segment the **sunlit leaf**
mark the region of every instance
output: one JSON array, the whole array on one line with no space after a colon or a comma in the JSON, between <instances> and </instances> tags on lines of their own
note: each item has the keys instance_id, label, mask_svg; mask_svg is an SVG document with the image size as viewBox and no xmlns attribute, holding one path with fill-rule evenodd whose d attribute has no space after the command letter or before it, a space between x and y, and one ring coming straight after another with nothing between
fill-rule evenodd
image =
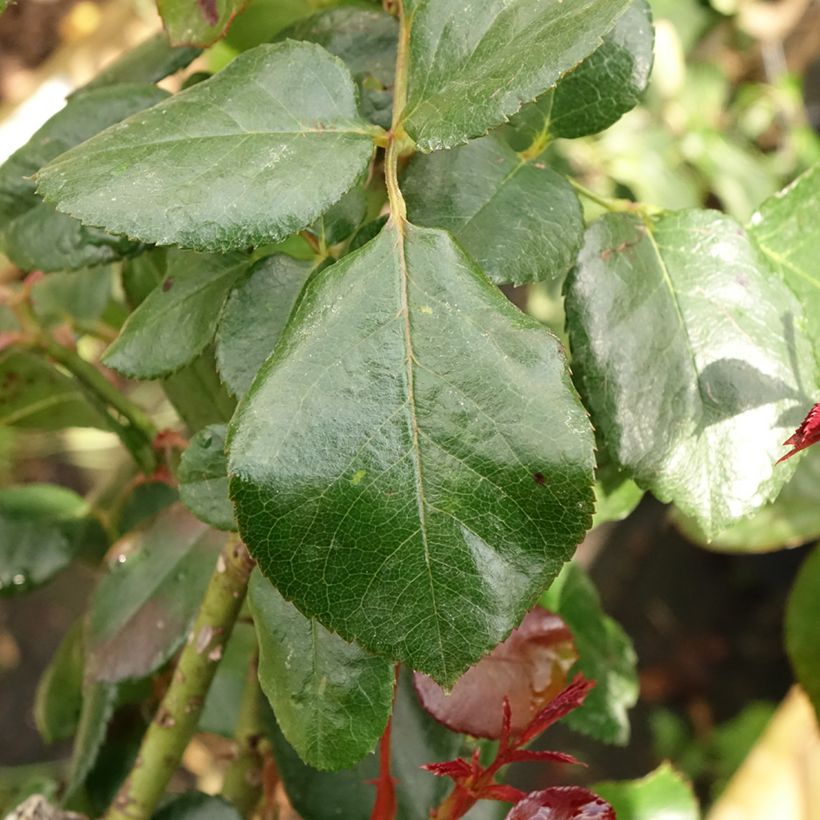
<instances>
[{"instance_id":1,"label":"sunlit leaf","mask_svg":"<svg viewBox=\"0 0 820 820\"><path fill-rule=\"evenodd\" d=\"M700 814L697 801L689 783L666 762L653 772L640 780L597 783L592 788L611 804L617 815L618 820L657 820L662 817L668 817L675 820L699 820Z\"/></svg>"}]
</instances>

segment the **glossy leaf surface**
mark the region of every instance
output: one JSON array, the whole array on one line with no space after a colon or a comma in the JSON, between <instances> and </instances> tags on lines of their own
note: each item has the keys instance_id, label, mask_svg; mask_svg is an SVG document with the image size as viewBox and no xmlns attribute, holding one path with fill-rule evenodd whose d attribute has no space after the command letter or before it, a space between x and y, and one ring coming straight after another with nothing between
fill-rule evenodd
<instances>
[{"instance_id":1,"label":"glossy leaf surface","mask_svg":"<svg viewBox=\"0 0 820 820\"><path fill-rule=\"evenodd\" d=\"M230 442L231 489L242 534L261 569L290 601L332 630L380 654L405 661L443 683L450 683L471 663L507 636L533 599L556 574L590 523L592 437L586 416L573 391L559 344L545 329L510 305L444 232L406 225L404 235L390 222L376 239L313 277L287 329L234 417Z\"/></svg>"},{"instance_id":2,"label":"glossy leaf surface","mask_svg":"<svg viewBox=\"0 0 820 820\"><path fill-rule=\"evenodd\" d=\"M580 203L566 179L536 160L527 162L494 135L445 152L414 156L402 181L402 190L406 200L409 218L418 225L446 228L494 282L519 284L540 280L558 280L565 275L574 262L583 240L584 227Z\"/></svg>"},{"instance_id":3,"label":"glossy leaf surface","mask_svg":"<svg viewBox=\"0 0 820 820\"><path fill-rule=\"evenodd\" d=\"M45 583L68 565L82 546L82 536L89 510L87 503L74 492L55 485L41 484L29 484L0 489L0 596L17 593Z\"/></svg>"},{"instance_id":4,"label":"glossy leaf surface","mask_svg":"<svg viewBox=\"0 0 820 820\"><path fill-rule=\"evenodd\" d=\"M222 315L216 337L216 359L221 378L234 395L241 396L247 391L260 367L271 353L291 313L304 284L313 267L311 263L294 259L284 255L274 255L261 260L254 265L247 279L237 286L230 295Z\"/></svg>"},{"instance_id":5,"label":"glossy leaf surface","mask_svg":"<svg viewBox=\"0 0 820 820\"><path fill-rule=\"evenodd\" d=\"M820 226L816 217L820 206L820 163L817 163L788 187L765 202L758 212L752 215L749 231L771 263L800 298L808 318L820 315L820 259L817 249L820 244ZM804 331L813 339L816 360L820 366L820 331L816 321L810 321Z\"/></svg>"},{"instance_id":6,"label":"glossy leaf surface","mask_svg":"<svg viewBox=\"0 0 820 820\"><path fill-rule=\"evenodd\" d=\"M236 526L232 507L228 493L227 460L225 453L226 424L208 425L194 435L182 456L177 474L181 502L200 520L220 530L234 530Z\"/></svg>"},{"instance_id":7,"label":"glossy leaf surface","mask_svg":"<svg viewBox=\"0 0 820 820\"><path fill-rule=\"evenodd\" d=\"M575 138L603 131L638 103L647 86L652 67L654 41L651 10L647 0L633 0L599 47L549 91L533 103L523 108L511 121L505 133L514 149L522 151L556 137Z\"/></svg>"},{"instance_id":8,"label":"glossy leaf surface","mask_svg":"<svg viewBox=\"0 0 820 820\"><path fill-rule=\"evenodd\" d=\"M602 798L581 787L554 787L541 791L532 792L514 806L506 816L505 820L616 820L615 812Z\"/></svg>"},{"instance_id":9,"label":"glossy leaf surface","mask_svg":"<svg viewBox=\"0 0 820 820\"><path fill-rule=\"evenodd\" d=\"M170 40L173 45L202 46L211 45L224 34L234 17L245 4L246 0L157 0L157 7Z\"/></svg>"},{"instance_id":10,"label":"glossy leaf surface","mask_svg":"<svg viewBox=\"0 0 820 820\"><path fill-rule=\"evenodd\" d=\"M225 535L212 530L177 505L162 511L148 529L128 535L116 546L113 566L97 587L90 608L87 635L88 674L92 679L111 682L144 677L159 668L180 646L199 606Z\"/></svg>"},{"instance_id":11,"label":"glossy leaf surface","mask_svg":"<svg viewBox=\"0 0 820 820\"><path fill-rule=\"evenodd\" d=\"M579 660L570 672L581 672L596 684L580 707L566 717L565 722L572 728L605 742L623 745L628 741L630 733L628 711L637 702L639 691L635 651L629 638L622 628L603 612L597 590L579 566L572 563L566 565L559 576L540 600L541 605L558 614L572 633Z\"/></svg>"},{"instance_id":12,"label":"glossy leaf surface","mask_svg":"<svg viewBox=\"0 0 820 820\"><path fill-rule=\"evenodd\" d=\"M809 697L820 720L820 656L817 651L820 640L820 573L820 548L816 548L807 555L796 579L788 601L785 624L786 646L796 678Z\"/></svg>"},{"instance_id":13,"label":"glossy leaf surface","mask_svg":"<svg viewBox=\"0 0 820 820\"><path fill-rule=\"evenodd\" d=\"M662 817L671 820L699 820L700 814L697 801L689 783L666 762L644 778L632 781L610 782L599 783L591 787L612 805L617 815L618 820L656 820Z\"/></svg>"},{"instance_id":14,"label":"glossy leaf surface","mask_svg":"<svg viewBox=\"0 0 820 820\"><path fill-rule=\"evenodd\" d=\"M353 765L374 749L385 728L392 706L394 682L394 665L329 632L316 622L307 618L286 601L257 569L252 576L249 591L249 599L259 642L259 682L274 711L279 728L306 764L321 770L339 770Z\"/></svg>"},{"instance_id":15,"label":"glossy leaf surface","mask_svg":"<svg viewBox=\"0 0 820 820\"><path fill-rule=\"evenodd\" d=\"M248 266L248 257L243 254L201 254L173 249L168 252L165 275L160 286L153 289L125 323L118 337L105 352L104 363L129 377L148 379L170 374L191 363L213 339L224 304L231 289Z\"/></svg>"},{"instance_id":16,"label":"glossy leaf surface","mask_svg":"<svg viewBox=\"0 0 820 820\"><path fill-rule=\"evenodd\" d=\"M609 214L589 227L577 270L567 290L567 317L575 364L596 425L612 458L663 501L672 501L711 536L775 496L792 473L774 464L802 414L814 376L811 352L803 335L793 333L804 322L799 303L769 269L740 227L729 218L706 210L667 214L645 224L635 217Z\"/></svg>"},{"instance_id":17,"label":"glossy leaf surface","mask_svg":"<svg viewBox=\"0 0 820 820\"><path fill-rule=\"evenodd\" d=\"M400 121L423 152L450 148L503 123L526 102L532 101L599 46L602 38L629 4L629 0L579 0L570 4L559 0L471 0L467 3L450 0L404 0L404 12L409 32L409 59L407 102Z\"/></svg>"},{"instance_id":18,"label":"glossy leaf surface","mask_svg":"<svg viewBox=\"0 0 820 820\"><path fill-rule=\"evenodd\" d=\"M166 98L167 93L152 86L134 85L121 85L84 94L72 100L35 133L28 143L13 154L0 169L0 245L14 262L24 269L38 268L45 271L66 270L109 262L137 249L138 245L128 239L81 226L79 222L55 211L35 194L35 174L47 163L79 143L111 125Z\"/></svg>"},{"instance_id":19,"label":"glossy leaf surface","mask_svg":"<svg viewBox=\"0 0 820 820\"><path fill-rule=\"evenodd\" d=\"M275 242L309 225L348 190L367 167L372 154L375 128L358 117L355 86L343 63L314 44L289 42L258 47L239 56L223 71L66 153L39 174L39 189L48 201L83 221L161 245L174 244L200 250L224 251Z\"/></svg>"}]
</instances>

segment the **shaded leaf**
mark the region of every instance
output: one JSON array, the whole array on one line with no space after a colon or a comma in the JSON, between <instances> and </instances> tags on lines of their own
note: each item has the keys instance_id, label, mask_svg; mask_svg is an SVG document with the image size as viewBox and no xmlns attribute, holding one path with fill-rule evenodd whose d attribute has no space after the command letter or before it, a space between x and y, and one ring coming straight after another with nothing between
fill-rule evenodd
<instances>
[{"instance_id":1,"label":"shaded leaf","mask_svg":"<svg viewBox=\"0 0 820 820\"><path fill-rule=\"evenodd\" d=\"M141 254L124 262L121 269L121 279L123 288L128 304L132 309L138 307L148 296L164 280L167 270L167 258L168 248L153 248Z\"/></svg>"},{"instance_id":2,"label":"shaded leaf","mask_svg":"<svg viewBox=\"0 0 820 820\"><path fill-rule=\"evenodd\" d=\"M449 151L414 156L402 181L402 190L406 200L409 218L417 224L447 229L494 282L520 284L544 279L552 281L561 279L574 263L583 239L584 225L579 201L567 180L538 161L525 161L496 136L490 136Z\"/></svg>"},{"instance_id":3,"label":"shaded leaf","mask_svg":"<svg viewBox=\"0 0 820 820\"><path fill-rule=\"evenodd\" d=\"M614 461L663 501L672 501L710 536L775 496L793 472L773 466L795 424L793 414L805 405L804 380L813 370L808 342L790 332L803 321L800 307L784 285L773 276L740 227L732 219L709 211L682 211L644 222L633 216L611 214L591 225L567 292L567 318L576 369L595 422Z\"/></svg>"},{"instance_id":4,"label":"shaded leaf","mask_svg":"<svg viewBox=\"0 0 820 820\"><path fill-rule=\"evenodd\" d=\"M33 713L38 732L46 743L52 743L72 737L77 729L81 714L83 701L83 677L84 663L83 624L78 620L69 629L42 675L37 685Z\"/></svg>"},{"instance_id":5,"label":"shaded leaf","mask_svg":"<svg viewBox=\"0 0 820 820\"><path fill-rule=\"evenodd\" d=\"M372 155L374 135L381 131L358 117L353 80L342 63L314 44L291 42L260 46L239 56L218 74L77 147L43 169L38 177L40 192L60 209L90 223L158 244L175 244L200 250L224 251L275 242L309 225L343 195L365 171Z\"/></svg>"},{"instance_id":6,"label":"shaded leaf","mask_svg":"<svg viewBox=\"0 0 820 820\"><path fill-rule=\"evenodd\" d=\"M220 530L236 530L233 508L228 495L227 460L225 453L226 424L207 426L195 434L182 456L177 474L180 497L185 506L202 521Z\"/></svg>"},{"instance_id":7,"label":"shaded leaf","mask_svg":"<svg viewBox=\"0 0 820 820\"><path fill-rule=\"evenodd\" d=\"M176 489L164 481L146 481L137 483L125 499L116 519L116 530L118 535L122 536L139 526L158 513L178 500L178 493Z\"/></svg>"},{"instance_id":8,"label":"shaded leaf","mask_svg":"<svg viewBox=\"0 0 820 820\"><path fill-rule=\"evenodd\" d=\"M282 597L259 571L254 570L249 589L249 600L259 643L259 682L272 707L278 723L288 741L308 765L324 770L337 770L353 765L374 749L385 728L391 709L393 697L394 671L391 663L345 641L304 616Z\"/></svg>"},{"instance_id":9,"label":"shaded leaf","mask_svg":"<svg viewBox=\"0 0 820 820\"><path fill-rule=\"evenodd\" d=\"M605 36L601 45L552 89L517 114L505 130L505 135L516 150L522 151L556 137L575 138L604 131L638 103L647 86L652 67L654 39L651 10L647 0L632 0L626 11Z\"/></svg>"},{"instance_id":10,"label":"shaded leaf","mask_svg":"<svg viewBox=\"0 0 820 820\"><path fill-rule=\"evenodd\" d=\"M159 810L154 813L153 820L241 820L241 816L237 809L229 802L221 797L193 791L189 791L175 796L163 804Z\"/></svg>"},{"instance_id":11,"label":"shaded leaf","mask_svg":"<svg viewBox=\"0 0 820 820\"><path fill-rule=\"evenodd\" d=\"M407 100L400 122L423 152L450 148L503 123L525 103L535 99L601 44L601 37L609 31L631 0L580 0L574 3L544 2L537 0L471 0L467 2L420 0L405 0L404 6L409 34L409 60Z\"/></svg>"},{"instance_id":12,"label":"shaded leaf","mask_svg":"<svg viewBox=\"0 0 820 820\"><path fill-rule=\"evenodd\" d=\"M656 820L661 817L668 817L673 820L699 820L700 814L697 801L690 785L668 763L664 763L657 769L642 779L629 781L599 783L593 786L594 790L611 804L617 815L618 820Z\"/></svg>"},{"instance_id":13,"label":"shaded leaf","mask_svg":"<svg viewBox=\"0 0 820 820\"><path fill-rule=\"evenodd\" d=\"M289 601L333 631L448 684L517 626L533 597L555 576L590 523L592 433L570 382L560 344L547 330L512 306L472 264L446 232L390 223L375 240L312 277L275 351L261 371L232 421L229 465L231 489L242 536L262 569Z\"/></svg>"},{"instance_id":14,"label":"shaded leaf","mask_svg":"<svg viewBox=\"0 0 820 820\"><path fill-rule=\"evenodd\" d=\"M235 15L242 9L247 0L157 0L157 7L171 43L177 46L183 45L204 47L211 45L224 35Z\"/></svg>"},{"instance_id":15,"label":"shaded leaf","mask_svg":"<svg viewBox=\"0 0 820 820\"><path fill-rule=\"evenodd\" d=\"M90 607L87 634L87 675L94 680L112 682L147 676L169 659L182 643L199 606L224 536L207 527L177 504L161 512L147 530L126 535L116 547L113 567L97 587Z\"/></svg>"},{"instance_id":16,"label":"shaded leaf","mask_svg":"<svg viewBox=\"0 0 820 820\"><path fill-rule=\"evenodd\" d=\"M820 316L820 258L816 252L820 241L820 226L816 217L820 206L820 163L817 163L785 189L767 200L751 218L749 231L772 265L783 277L800 299L807 317ZM816 360L820 365L820 329L815 320L794 331L807 333L813 341Z\"/></svg>"},{"instance_id":17,"label":"shaded leaf","mask_svg":"<svg viewBox=\"0 0 820 820\"><path fill-rule=\"evenodd\" d=\"M559 617L538 606L527 614L522 623L507 639L463 674L447 692L426 675L416 673L414 679L415 689L425 709L450 730L478 737L497 739L502 736L503 702L507 697L511 710L511 734L519 736L534 716L566 685L568 670L577 658L570 631Z\"/></svg>"},{"instance_id":18,"label":"shaded leaf","mask_svg":"<svg viewBox=\"0 0 820 820\"><path fill-rule=\"evenodd\" d=\"M9 258L24 269L36 268L47 271L67 270L109 262L136 250L139 246L131 240L81 226L79 222L55 211L35 194L34 175L48 162L107 127L166 98L168 93L152 86L132 85L119 85L84 94L72 100L37 131L27 144L13 154L0 169L0 244Z\"/></svg>"},{"instance_id":19,"label":"shaded leaf","mask_svg":"<svg viewBox=\"0 0 820 820\"><path fill-rule=\"evenodd\" d=\"M820 639L820 548L815 548L807 556L797 576L787 604L785 624L786 647L797 680L806 692L820 721L820 656L817 651Z\"/></svg>"},{"instance_id":20,"label":"shaded leaf","mask_svg":"<svg viewBox=\"0 0 820 820\"><path fill-rule=\"evenodd\" d=\"M365 192L361 187L355 187L346 194L321 217L309 230L326 246L331 246L348 238L364 221L367 211L367 200Z\"/></svg>"},{"instance_id":21,"label":"shaded leaf","mask_svg":"<svg viewBox=\"0 0 820 820\"><path fill-rule=\"evenodd\" d=\"M621 470L609 463L601 464L599 459L599 464L596 470L596 481L595 485L596 501L596 508L593 520L593 528L607 522L623 520L630 515L643 498L644 492L640 487Z\"/></svg>"},{"instance_id":22,"label":"shaded leaf","mask_svg":"<svg viewBox=\"0 0 820 820\"><path fill-rule=\"evenodd\" d=\"M278 254L262 259L253 266L248 277L232 291L223 311L216 337L216 358L220 377L235 396L241 396L246 393L261 366L271 353L292 311L300 292L313 268L313 264Z\"/></svg>"},{"instance_id":23,"label":"shaded leaf","mask_svg":"<svg viewBox=\"0 0 820 820\"><path fill-rule=\"evenodd\" d=\"M611 806L599 796L582 787L574 786L570 787L555 787L541 791L533 792L514 806L506 816L506 820L616 820L616 815Z\"/></svg>"},{"instance_id":24,"label":"shaded leaf","mask_svg":"<svg viewBox=\"0 0 820 820\"><path fill-rule=\"evenodd\" d=\"M573 636L578 658L574 671L582 673L596 684L581 707L567 716L566 721L570 727L605 742L623 745L629 740L630 726L627 711L637 703L639 691L635 652L629 637L617 623L603 612L597 591L591 581L577 564L569 563L540 600L541 605L558 614L567 625Z\"/></svg>"},{"instance_id":25,"label":"shaded leaf","mask_svg":"<svg viewBox=\"0 0 820 820\"><path fill-rule=\"evenodd\" d=\"M31 301L34 314L46 326L74 320L84 323L91 324L100 318L105 310L111 293L112 277L112 269L109 265L93 268L86 268L71 272L54 273L38 281L31 289Z\"/></svg>"},{"instance_id":26,"label":"shaded leaf","mask_svg":"<svg viewBox=\"0 0 820 820\"><path fill-rule=\"evenodd\" d=\"M106 429L108 425L102 413L88 403L85 394L79 385L37 355L23 351L10 349L0 353L0 425L45 430L59 430L69 427L96 427Z\"/></svg>"},{"instance_id":27,"label":"shaded leaf","mask_svg":"<svg viewBox=\"0 0 820 820\"><path fill-rule=\"evenodd\" d=\"M0 595L14 594L44 584L69 564L83 545L83 535L87 527L89 508L86 502L74 492L54 485L42 484L27 484L0 490Z\"/></svg>"},{"instance_id":28,"label":"shaded leaf","mask_svg":"<svg viewBox=\"0 0 820 820\"><path fill-rule=\"evenodd\" d=\"M247 268L249 261L247 255L236 253L224 255L202 254L173 249L167 254L166 273L161 285L153 289L126 321L118 337L109 347L104 356L105 364L132 378L154 378L172 373L193 361L213 339L223 306L233 285Z\"/></svg>"},{"instance_id":29,"label":"shaded leaf","mask_svg":"<svg viewBox=\"0 0 820 820\"><path fill-rule=\"evenodd\" d=\"M98 88L125 83L154 83L188 66L201 52L199 48L171 46L166 32L160 32L148 38L119 57L98 73L90 82L73 92L72 96Z\"/></svg>"}]
</instances>

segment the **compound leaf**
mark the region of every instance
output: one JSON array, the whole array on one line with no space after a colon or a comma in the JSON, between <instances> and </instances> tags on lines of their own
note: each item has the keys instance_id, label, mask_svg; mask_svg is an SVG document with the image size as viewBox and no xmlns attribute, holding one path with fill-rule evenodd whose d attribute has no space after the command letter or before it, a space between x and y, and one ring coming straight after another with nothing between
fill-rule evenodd
<instances>
[{"instance_id":1,"label":"compound leaf","mask_svg":"<svg viewBox=\"0 0 820 820\"><path fill-rule=\"evenodd\" d=\"M589 525L592 502L592 432L571 384L560 344L547 330L512 306L443 231L390 222L377 238L311 278L282 337L234 416L229 443L229 474L241 533L262 570L288 600L341 636L428 674L446 685L512 631L541 590L553 579Z\"/></svg>"},{"instance_id":2,"label":"compound leaf","mask_svg":"<svg viewBox=\"0 0 820 820\"><path fill-rule=\"evenodd\" d=\"M86 222L161 245L174 244L199 250L228 251L275 242L309 225L348 190L367 168L379 129L358 117L355 83L342 62L314 44L289 42L261 46L240 55L223 71L80 145L43 169L38 177L40 192L60 209Z\"/></svg>"}]
</instances>

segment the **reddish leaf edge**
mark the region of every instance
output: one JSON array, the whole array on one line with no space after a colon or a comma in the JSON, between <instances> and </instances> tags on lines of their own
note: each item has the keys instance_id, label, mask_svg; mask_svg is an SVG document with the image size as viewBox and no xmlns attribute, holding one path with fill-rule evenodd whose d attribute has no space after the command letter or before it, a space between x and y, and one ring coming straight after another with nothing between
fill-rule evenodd
<instances>
[{"instance_id":1,"label":"reddish leaf edge","mask_svg":"<svg viewBox=\"0 0 820 820\"><path fill-rule=\"evenodd\" d=\"M804 420L792 436L783 443L783 446L789 446L793 448L777 461L778 464L787 460L798 453L812 445L820 442L820 403L816 403L811 409Z\"/></svg>"}]
</instances>

